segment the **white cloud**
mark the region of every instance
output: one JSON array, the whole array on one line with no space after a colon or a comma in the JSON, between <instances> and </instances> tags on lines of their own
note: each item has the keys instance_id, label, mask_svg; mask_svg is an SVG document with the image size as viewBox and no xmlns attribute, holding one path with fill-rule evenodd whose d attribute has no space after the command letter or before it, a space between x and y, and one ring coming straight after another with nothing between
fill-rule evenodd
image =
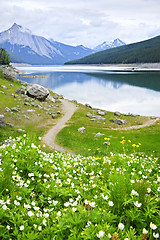
<instances>
[{"instance_id":1,"label":"white cloud","mask_svg":"<svg viewBox=\"0 0 160 240\"><path fill-rule=\"evenodd\" d=\"M120 38L128 43L143 40L160 34L160 22L159 15L160 9L159 0L136 0L132 1L128 0L80 0L38 0L40 1L32 0L1 0L0 16L3 21L0 22L0 32L9 28L14 22L30 29L33 33L57 40L68 44L72 44L76 45L81 44L92 47L104 41L108 41L116 38Z\"/></svg>"}]
</instances>

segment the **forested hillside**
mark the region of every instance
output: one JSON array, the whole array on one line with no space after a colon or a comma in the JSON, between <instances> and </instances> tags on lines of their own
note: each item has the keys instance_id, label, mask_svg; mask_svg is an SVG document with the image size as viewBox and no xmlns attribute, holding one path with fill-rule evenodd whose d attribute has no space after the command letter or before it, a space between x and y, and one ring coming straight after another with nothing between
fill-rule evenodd
<instances>
[{"instance_id":1,"label":"forested hillside","mask_svg":"<svg viewBox=\"0 0 160 240\"><path fill-rule=\"evenodd\" d=\"M118 47L116 48L110 49L93 54L75 61L68 62L65 64L110 64L125 63L123 64L130 63L149 63L160 62L160 36L157 36L157 37L144 41L136 43Z\"/></svg>"}]
</instances>

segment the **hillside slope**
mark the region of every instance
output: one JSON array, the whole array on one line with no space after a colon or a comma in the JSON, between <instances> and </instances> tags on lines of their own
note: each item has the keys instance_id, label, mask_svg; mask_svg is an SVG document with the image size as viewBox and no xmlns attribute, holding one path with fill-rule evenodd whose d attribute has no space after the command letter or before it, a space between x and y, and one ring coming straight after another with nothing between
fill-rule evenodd
<instances>
[{"instance_id":1,"label":"hillside slope","mask_svg":"<svg viewBox=\"0 0 160 240\"><path fill-rule=\"evenodd\" d=\"M158 36L151 39L136 43L130 44L107 50L99 52L77 60L65 63L66 64L107 64L128 63L149 63L160 62L160 36Z\"/></svg>"}]
</instances>

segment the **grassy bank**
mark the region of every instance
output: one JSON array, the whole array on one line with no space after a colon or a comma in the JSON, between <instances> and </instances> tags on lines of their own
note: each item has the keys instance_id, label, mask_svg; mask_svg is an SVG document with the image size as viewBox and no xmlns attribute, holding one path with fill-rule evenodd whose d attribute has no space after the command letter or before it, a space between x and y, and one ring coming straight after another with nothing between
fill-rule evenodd
<instances>
[{"instance_id":1,"label":"grassy bank","mask_svg":"<svg viewBox=\"0 0 160 240\"><path fill-rule=\"evenodd\" d=\"M133 126L141 126L152 119L150 117L146 117L138 116L134 117L122 115L118 118L126 120L126 124L119 126L109 121L109 119L115 119L114 113L108 112L104 117L106 121L91 121L90 118L86 117L86 114L91 113L89 114L97 115L97 110L88 108L84 106L80 105L79 109L75 113L72 117L67 127L65 128L58 134L56 139L57 143L67 148L71 151L78 154L91 155L105 155L110 152L117 153L125 153L144 152L151 155L154 151L160 157L159 141L160 137L160 123L158 120L156 124L151 126L133 130L122 130L124 126L129 128ZM77 130L83 126L86 128L86 133L82 134ZM104 135L97 137L94 136L99 132ZM109 142L109 145L104 145L103 142ZM120 130L114 130L115 128Z\"/></svg>"},{"instance_id":2,"label":"grassy bank","mask_svg":"<svg viewBox=\"0 0 160 240\"><path fill-rule=\"evenodd\" d=\"M24 134L17 131L19 129L21 129L28 133L32 135L41 136L52 126L56 123L56 119L52 119L51 114L56 113L60 110L60 102L52 103L48 100L41 102L32 98L28 98L28 102L24 99L28 97L26 95L16 94L16 90L21 88L22 90L25 89L26 84L22 84L20 81L16 81L11 79L7 81L1 74L0 79L0 113L4 115L6 123L12 124L13 127L8 126L4 127L0 127L0 143L6 139L10 136L18 136ZM17 112L4 110L7 106L10 109L14 107L18 108L20 110ZM55 95L54 93L50 92L51 96ZM5 85L6 89L2 87ZM57 117L61 116L57 114ZM14 96L17 95L17 97Z\"/></svg>"},{"instance_id":3,"label":"grassy bank","mask_svg":"<svg viewBox=\"0 0 160 240\"><path fill-rule=\"evenodd\" d=\"M135 155L121 155L113 154L112 156L99 158L93 157L72 156L59 153L47 153L42 151L42 149L34 144L36 140L26 135L15 139L11 146L0 146L1 159L0 166L0 239L25 239L36 240L47 239L63 240L70 239L74 240L119 239L130 239L135 240L159 238L160 219L159 212L159 202L160 192L158 172L160 161L154 156L151 157Z\"/></svg>"}]
</instances>

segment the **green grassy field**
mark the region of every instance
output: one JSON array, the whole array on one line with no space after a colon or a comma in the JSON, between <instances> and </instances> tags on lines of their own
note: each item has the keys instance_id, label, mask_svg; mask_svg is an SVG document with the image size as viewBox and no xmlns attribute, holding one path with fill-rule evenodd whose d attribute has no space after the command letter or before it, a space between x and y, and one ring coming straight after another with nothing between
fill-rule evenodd
<instances>
[{"instance_id":1,"label":"green grassy field","mask_svg":"<svg viewBox=\"0 0 160 240\"><path fill-rule=\"evenodd\" d=\"M160 157L160 121L150 127L146 127L134 130L122 130L123 126L128 127L137 125L141 125L149 121L150 117L145 117L139 116L135 117L127 116L123 115L118 118L124 119L128 122L124 125L119 126L111 122L108 120L115 117L113 113L109 112L105 115L105 122L101 121L92 121L85 115L88 113L94 114L97 111L94 109L88 109L87 107L80 105L79 109L76 112L72 117L67 127L65 128L58 134L56 139L57 143L63 146L77 154L90 155L105 155L110 152L117 153L123 153L144 152L151 155L154 151ZM83 126L87 129L85 134L81 134L78 129ZM95 134L99 132L105 135L99 137L95 137ZM110 142L110 145L107 146L103 144L105 142ZM119 128L119 130L114 130L115 128Z\"/></svg>"}]
</instances>

